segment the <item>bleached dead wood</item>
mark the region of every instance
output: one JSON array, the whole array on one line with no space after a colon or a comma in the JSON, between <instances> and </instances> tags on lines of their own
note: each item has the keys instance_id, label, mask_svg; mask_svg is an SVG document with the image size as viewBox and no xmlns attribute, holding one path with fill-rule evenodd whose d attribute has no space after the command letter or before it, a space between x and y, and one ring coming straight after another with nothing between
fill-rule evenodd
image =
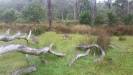
<instances>
[{"instance_id":1,"label":"bleached dead wood","mask_svg":"<svg viewBox=\"0 0 133 75\"><path fill-rule=\"evenodd\" d=\"M50 44L50 46L42 48L36 49L37 48L32 48L24 45L16 44L12 44L10 45L6 45L0 46L0 55L7 53L14 52L19 52L25 54L32 55L36 55L37 56L42 55L46 53L50 53L55 55L61 57L65 56L65 54L56 52L52 50L53 44ZM22 75L26 73L30 73L37 70L36 67L37 66L32 66L34 65L30 66L24 68L18 69L11 74L12 75Z\"/></svg>"},{"instance_id":2,"label":"bleached dead wood","mask_svg":"<svg viewBox=\"0 0 133 75\"><path fill-rule=\"evenodd\" d=\"M22 32L17 32L16 34L12 35L10 34L10 30L8 29L6 33L2 35L0 35L0 41L8 42L14 40L19 39L23 39L27 41L27 43L30 38L31 34L31 29L28 35L24 34L20 33Z\"/></svg>"},{"instance_id":3,"label":"bleached dead wood","mask_svg":"<svg viewBox=\"0 0 133 75\"><path fill-rule=\"evenodd\" d=\"M69 63L69 67L70 66L78 59L85 56L89 55L90 49L88 49L85 53L79 54Z\"/></svg>"},{"instance_id":4,"label":"bleached dead wood","mask_svg":"<svg viewBox=\"0 0 133 75\"><path fill-rule=\"evenodd\" d=\"M30 65L32 66L28 66L23 68L18 69L11 73L13 74L10 75L21 75L33 72L37 70L36 66L34 65Z\"/></svg>"},{"instance_id":5,"label":"bleached dead wood","mask_svg":"<svg viewBox=\"0 0 133 75\"><path fill-rule=\"evenodd\" d=\"M85 56L89 55L90 52L92 48L98 48L99 49L101 54L100 55L96 60L95 58L95 62L100 61L102 61L103 60L105 55L105 51L103 50L104 49L99 46L100 45L95 44L91 44L93 45L85 45L77 46L77 48L84 49L85 51L85 53L80 54L76 55L76 57L69 63L69 67L70 66L78 59Z\"/></svg>"},{"instance_id":6,"label":"bleached dead wood","mask_svg":"<svg viewBox=\"0 0 133 75\"><path fill-rule=\"evenodd\" d=\"M16 44L10 44L12 45L8 45L0 46L0 55L11 52L20 52L25 54L34 55L39 55L47 53L49 53L53 54L57 56L64 56L66 55L62 53L58 53L52 50L53 44L52 44L48 47L46 47L38 49L29 47L24 45Z\"/></svg>"}]
</instances>

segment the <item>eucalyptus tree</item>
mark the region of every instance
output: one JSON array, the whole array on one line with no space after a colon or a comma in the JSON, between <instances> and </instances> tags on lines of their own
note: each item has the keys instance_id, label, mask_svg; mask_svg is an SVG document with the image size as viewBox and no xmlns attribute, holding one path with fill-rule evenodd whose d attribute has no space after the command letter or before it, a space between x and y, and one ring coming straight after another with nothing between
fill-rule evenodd
<instances>
[{"instance_id":1,"label":"eucalyptus tree","mask_svg":"<svg viewBox=\"0 0 133 75\"><path fill-rule=\"evenodd\" d=\"M97 9L97 5L96 0L91 0L91 15L92 21L91 25L94 25L96 17Z\"/></svg>"},{"instance_id":2,"label":"eucalyptus tree","mask_svg":"<svg viewBox=\"0 0 133 75\"><path fill-rule=\"evenodd\" d=\"M47 30L51 30L52 22L52 9L51 0L47 0L48 10L48 17L49 25L49 29Z\"/></svg>"},{"instance_id":3,"label":"eucalyptus tree","mask_svg":"<svg viewBox=\"0 0 133 75\"><path fill-rule=\"evenodd\" d=\"M45 14L45 9L41 6L43 5L39 5L41 4L37 2L37 3L34 2L25 7L22 13L24 18L28 21L30 22L34 22L37 23L35 22L39 23L45 16L44 12Z\"/></svg>"},{"instance_id":4,"label":"eucalyptus tree","mask_svg":"<svg viewBox=\"0 0 133 75\"><path fill-rule=\"evenodd\" d=\"M108 8L111 9L112 7L112 0L108 0Z\"/></svg>"},{"instance_id":5,"label":"eucalyptus tree","mask_svg":"<svg viewBox=\"0 0 133 75\"><path fill-rule=\"evenodd\" d=\"M58 19L63 21L67 19L73 19L74 14L73 16L74 9L73 11L74 7L74 2L76 1L72 0L54 0L52 6L53 4L53 10L54 14L53 12L54 18L54 19Z\"/></svg>"},{"instance_id":6,"label":"eucalyptus tree","mask_svg":"<svg viewBox=\"0 0 133 75\"><path fill-rule=\"evenodd\" d=\"M122 17L126 16L127 14L128 16L128 0L116 0L114 4L116 11L115 9L117 16Z\"/></svg>"}]
</instances>

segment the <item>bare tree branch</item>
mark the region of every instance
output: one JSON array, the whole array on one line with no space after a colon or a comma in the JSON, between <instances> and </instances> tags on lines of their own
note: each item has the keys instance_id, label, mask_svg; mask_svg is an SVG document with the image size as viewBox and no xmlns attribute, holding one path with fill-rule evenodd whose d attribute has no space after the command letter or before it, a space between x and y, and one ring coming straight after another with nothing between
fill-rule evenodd
<instances>
[{"instance_id":1,"label":"bare tree branch","mask_svg":"<svg viewBox=\"0 0 133 75\"><path fill-rule=\"evenodd\" d=\"M101 54L96 60L95 58L96 63L98 61L102 61L103 60L105 55L105 51L98 45L97 44L94 44L90 45L85 45L77 46L77 48L84 49L86 52L82 54L78 54L69 64L70 67L77 59L78 59L85 56L89 55L89 54L91 50L91 48L98 48L100 50Z\"/></svg>"},{"instance_id":2,"label":"bare tree branch","mask_svg":"<svg viewBox=\"0 0 133 75\"><path fill-rule=\"evenodd\" d=\"M69 67L70 66L78 59L85 56L89 55L90 49L88 49L85 53L79 54L69 63Z\"/></svg>"},{"instance_id":3,"label":"bare tree branch","mask_svg":"<svg viewBox=\"0 0 133 75\"><path fill-rule=\"evenodd\" d=\"M30 29L29 35L25 35L27 34L23 35L23 34L19 32L13 35L10 35L10 30L8 29L6 33L4 35L0 35L0 41L8 42L11 41L18 39L23 39L27 41L27 43L30 38L31 34L31 30Z\"/></svg>"}]
</instances>

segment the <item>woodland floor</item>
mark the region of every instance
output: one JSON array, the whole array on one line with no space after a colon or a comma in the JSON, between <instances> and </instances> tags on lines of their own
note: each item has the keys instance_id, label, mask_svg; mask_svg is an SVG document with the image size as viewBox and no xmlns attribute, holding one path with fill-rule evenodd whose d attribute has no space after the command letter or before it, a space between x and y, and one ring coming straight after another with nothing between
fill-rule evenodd
<instances>
[{"instance_id":1,"label":"woodland floor","mask_svg":"<svg viewBox=\"0 0 133 75\"><path fill-rule=\"evenodd\" d=\"M71 34L69 39L65 40L63 38L61 34L57 34L53 32L48 32L39 36L39 44L29 44L29 46L37 48L41 48L41 47L49 45L50 43L54 43L56 51L62 52L66 53L67 56L60 58L52 55L46 54L47 55L43 55L40 57L48 62L46 63L42 63L37 56L29 56L31 57L31 61L30 64L36 64L38 69L37 71L30 74L28 75L133 75L133 36L125 36L127 40L123 41L119 41L117 36L112 37L112 44L115 45L114 48L110 48L107 53L106 58L103 62L104 63L98 64L94 63L93 61L93 57L91 56L84 57L75 62L70 68L68 65L68 64L76 54L78 52L75 50L75 46L82 42L87 36L78 34ZM18 68L24 67L25 66L29 64L26 61L25 55L20 53L16 53L18 52L14 53L10 53L0 56L0 75L8 75L13 71ZM15 41L14 41L7 43L0 42L1 45L5 44L14 43L20 43L25 44L25 41L23 40L17 40ZM112 59L111 63L107 60L106 59ZM88 36L91 38L93 38L93 36Z\"/></svg>"}]
</instances>

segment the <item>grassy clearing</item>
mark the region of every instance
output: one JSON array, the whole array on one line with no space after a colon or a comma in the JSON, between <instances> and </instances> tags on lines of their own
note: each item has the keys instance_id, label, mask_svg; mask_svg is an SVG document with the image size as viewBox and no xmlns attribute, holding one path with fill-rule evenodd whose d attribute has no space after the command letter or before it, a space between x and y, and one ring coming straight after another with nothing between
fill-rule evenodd
<instances>
[{"instance_id":1,"label":"grassy clearing","mask_svg":"<svg viewBox=\"0 0 133 75\"><path fill-rule=\"evenodd\" d=\"M133 59L132 61L133 55L133 37L131 36L126 36L127 40L125 41L118 41L118 37L113 37L112 39L112 43L120 47L122 48L120 48L116 47L109 50L105 59L112 58L112 62L111 63L107 60L104 60L102 64L99 64L93 63L93 57L85 57L81 59L78 60L72 67L68 67L68 64L71 60L77 53L76 49L75 51L75 46L82 42L87 36L80 35L78 34L74 34L70 35L71 37L70 39L64 40L61 34L57 34L53 32L49 32L39 36L39 44L33 44L30 46L38 48L51 44L49 43L54 43L56 48L55 47L56 51L67 53L66 54L67 56L63 58L59 58L55 56L47 54L45 55L39 56L43 59L47 61L47 63L45 64L40 62L39 57L31 56L33 60L31 62L32 64L36 64L38 66L38 70L30 75L129 75L133 74ZM0 57L0 75L7 75L13 70L20 67L28 65L27 64L25 58L23 54L15 53L11 53L1 56ZM88 36L91 38L92 38L92 36ZM16 42L21 42L22 41L18 41ZM15 42L17 41L13 41Z\"/></svg>"}]
</instances>

